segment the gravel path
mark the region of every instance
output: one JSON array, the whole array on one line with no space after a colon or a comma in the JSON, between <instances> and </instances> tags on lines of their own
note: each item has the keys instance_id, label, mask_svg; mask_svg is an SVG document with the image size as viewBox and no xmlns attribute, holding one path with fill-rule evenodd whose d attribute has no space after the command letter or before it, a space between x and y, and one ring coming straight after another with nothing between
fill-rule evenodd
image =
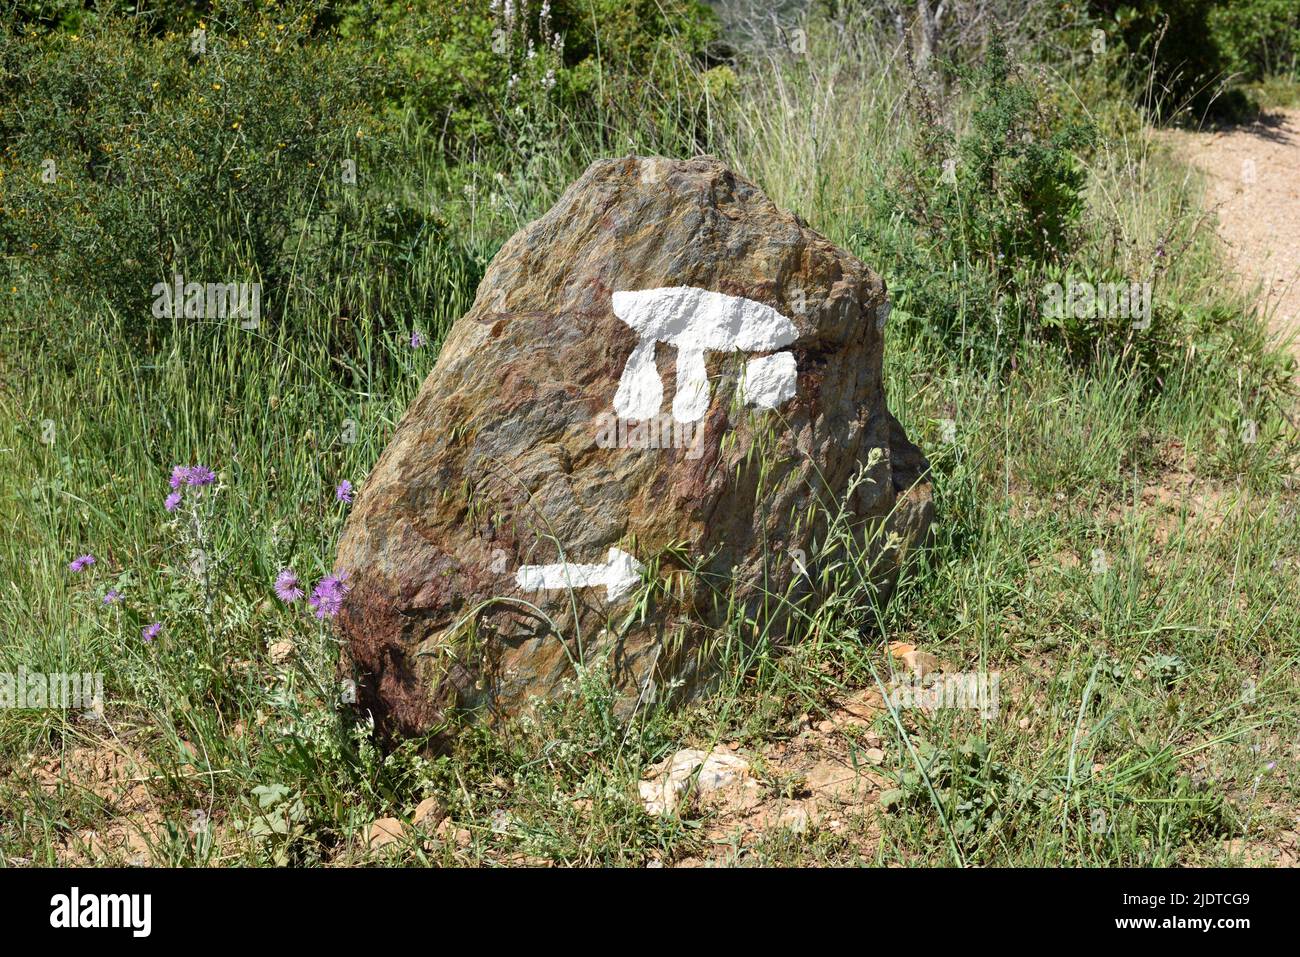
<instances>
[{"instance_id":1,"label":"gravel path","mask_svg":"<svg viewBox=\"0 0 1300 957\"><path fill-rule=\"evenodd\" d=\"M1186 157L1206 174L1209 201L1218 213L1219 233L1230 247L1238 273L1247 284L1259 287L1261 300L1275 333L1300 357L1300 109L1271 113L1262 121L1224 131L1175 134Z\"/></svg>"}]
</instances>

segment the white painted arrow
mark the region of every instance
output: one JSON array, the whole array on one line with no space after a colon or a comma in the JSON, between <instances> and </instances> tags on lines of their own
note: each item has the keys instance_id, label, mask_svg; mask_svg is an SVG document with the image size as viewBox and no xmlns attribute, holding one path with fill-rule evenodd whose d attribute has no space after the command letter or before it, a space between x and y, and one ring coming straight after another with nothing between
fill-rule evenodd
<instances>
[{"instance_id":1,"label":"white painted arrow","mask_svg":"<svg viewBox=\"0 0 1300 957\"><path fill-rule=\"evenodd\" d=\"M517 586L526 591L606 586L608 602L617 601L640 581L644 566L629 554L616 547L610 547L607 562L603 564L560 563L543 565L524 565L519 568L516 575Z\"/></svg>"}]
</instances>

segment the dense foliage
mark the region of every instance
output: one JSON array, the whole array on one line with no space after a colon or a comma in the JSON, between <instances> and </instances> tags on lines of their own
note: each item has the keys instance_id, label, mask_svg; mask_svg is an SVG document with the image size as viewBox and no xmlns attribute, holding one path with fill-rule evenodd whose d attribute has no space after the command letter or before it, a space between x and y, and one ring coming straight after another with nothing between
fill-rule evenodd
<instances>
[{"instance_id":1,"label":"dense foliage","mask_svg":"<svg viewBox=\"0 0 1300 957\"><path fill-rule=\"evenodd\" d=\"M1249 101L1238 84L1277 75L1296 77L1300 47L1300 9L1290 0L1090 0L1090 6L1104 29L1121 42L1131 55L1132 82L1150 111L1167 119L1180 116L1194 123L1207 118L1241 118L1249 111Z\"/></svg>"}]
</instances>

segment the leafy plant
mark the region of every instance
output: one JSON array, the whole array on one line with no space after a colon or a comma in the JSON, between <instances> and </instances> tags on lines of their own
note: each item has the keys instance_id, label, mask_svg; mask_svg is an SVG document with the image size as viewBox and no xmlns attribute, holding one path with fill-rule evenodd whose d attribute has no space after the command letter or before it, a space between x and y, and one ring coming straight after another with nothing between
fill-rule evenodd
<instances>
[{"instance_id":1,"label":"leafy plant","mask_svg":"<svg viewBox=\"0 0 1300 957\"><path fill-rule=\"evenodd\" d=\"M894 298L902 317L922 323L950 346L961 344L1001 353L1018 340L1032 316L1030 304L1044 268L1065 261L1083 208L1085 173L1075 154L1093 144L1095 133L1084 124L1059 118L1031 80L1014 64L1001 40L995 38L981 64L958 71L976 99L968 131L958 138L943 124L927 90L917 82L911 92L919 123L911 147L901 156L893 182L874 193L879 216L907 226L873 241L864 227L856 237L869 247L875 244L894 266Z\"/></svg>"},{"instance_id":2,"label":"leafy plant","mask_svg":"<svg viewBox=\"0 0 1300 957\"><path fill-rule=\"evenodd\" d=\"M897 774L895 787L882 793L880 803L883 809L934 809L931 789L955 838L961 843L992 828L999 827L1023 811L1026 805L1036 807L1051 802L1053 790L1045 785L1028 783L1014 768L993 758L989 744L982 739L971 737L962 743L945 748L937 747L922 738L912 742L921 765L906 764Z\"/></svg>"},{"instance_id":3,"label":"leafy plant","mask_svg":"<svg viewBox=\"0 0 1300 957\"><path fill-rule=\"evenodd\" d=\"M329 228L355 198L344 171L379 162L384 150L379 126L367 107L384 68L314 38L307 5L253 10L237 4L194 34L151 37L141 21L102 15L83 32L43 35L0 24L0 138L9 144L0 160L4 200L0 215L0 248L10 269L41 277L91 317L106 307L127 319L126 332L139 342L158 332L155 286L181 274L201 282L261 282L263 308L276 317L284 310L287 280L319 261L332 262L347 249L330 248L338 230Z\"/></svg>"},{"instance_id":4,"label":"leafy plant","mask_svg":"<svg viewBox=\"0 0 1300 957\"><path fill-rule=\"evenodd\" d=\"M1229 85L1233 63L1225 48L1228 32L1221 14L1241 0L1090 0L1089 5L1104 29L1124 46L1129 55L1130 87L1137 92L1141 103L1154 117L1163 120L1182 119L1197 125L1207 118L1238 119L1250 112L1250 99L1239 89ZM1258 6L1249 18L1258 23ZM1229 23L1237 18L1228 15Z\"/></svg>"}]
</instances>

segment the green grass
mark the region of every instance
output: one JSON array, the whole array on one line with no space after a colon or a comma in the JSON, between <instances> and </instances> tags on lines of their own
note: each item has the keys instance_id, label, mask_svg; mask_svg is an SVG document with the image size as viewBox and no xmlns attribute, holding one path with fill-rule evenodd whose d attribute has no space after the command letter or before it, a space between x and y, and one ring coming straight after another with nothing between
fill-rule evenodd
<instances>
[{"instance_id":1,"label":"green grass","mask_svg":"<svg viewBox=\"0 0 1300 957\"><path fill-rule=\"evenodd\" d=\"M275 602L270 583L285 564L312 581L329 571L346 508L332 494L339 480L362 481L434 359L445 329L469 306L484 260L516 225L540 213L591 157L581 137L561 141L525 176L487 177L492 162L448 168L418 125L408 124L406 154L423 158L392 173L395 194L432 195L456 239L420 244L402 272L293 287L280 321L250 332L232 324L178 324L155 355L133 348L112 313L62 322L69 301L33 278L6 290L0 346L0 670L104 672L104 720L53 711L0 710L0 862L29 865L93 859L86 832L139 826L140 842L108 857L172 864L533 863L644 865L699 860L769 864L1149 865L1234 863L1227 841L1266 848L1297 814L1300 523L1296 508L1294 406L1262 344L1262 323L1231 296L1193 182L1138 129L1113 136L1089 161L1091 217L1079 258L1127 270L1164 238L1177 253L1165 271L1164 296L1224 316L1222 338L1193 339L1159 384L1137 373L1128 351L1085 358L1054 345L1023 343L1010 367L977 367L912 321L890 326L885 365L890 406L932 460L938 521L935 541L886 610L874 611L850 564L830 600L809 612L811 637L793 650L764 646L710 698L675 713L645 708L624 725L598 667L576 677L573 689L522 720L466 730L454 755L430 755L414 743L385 756L340 701L336 641L328 626ZM641 813L635 786L645 767L683 747L735 741L758 761L769 794L803 788L769 752L827 714L844 694L888 681L894 669L886 642L908 641L961 669L1001 672L1002 706L991 721L967 711L881 713L876 720L896 803L845 810L843 826L797 835L774 827L743 844L719 833L707 809L658 820ZM716 104L715 149L787 207L850 249L861 231L901 228L872 218L870 188L882 182L910 130L898 67L868 49L845 55L833 77L826 58L753 64L733 102ZM145 797L89 786L84 776L43 772L45 762L117 748L138 756ZM405 817L427 795L438 795L453 820L446 838L415 836L381 852L365 848L364 827L379 816ZM162 510L171 466L198 462L215 467L221 479L173 516ZM665 116L661 128L629 132L640 149L683 152ZM66 563L87 550L99 558L88 573L70 575ZM376 304L353 318L339 317L339 301ZM146 645L139 629L163 620L162 637ZM124 592L119 605L100 605L108 586ZM1240 440L1245 420L1258 422L1255 442ZM430 345L409 347L416 327ZM1211 353L1190 345L1227 341Z\"/></svg>"}]
</instances>

